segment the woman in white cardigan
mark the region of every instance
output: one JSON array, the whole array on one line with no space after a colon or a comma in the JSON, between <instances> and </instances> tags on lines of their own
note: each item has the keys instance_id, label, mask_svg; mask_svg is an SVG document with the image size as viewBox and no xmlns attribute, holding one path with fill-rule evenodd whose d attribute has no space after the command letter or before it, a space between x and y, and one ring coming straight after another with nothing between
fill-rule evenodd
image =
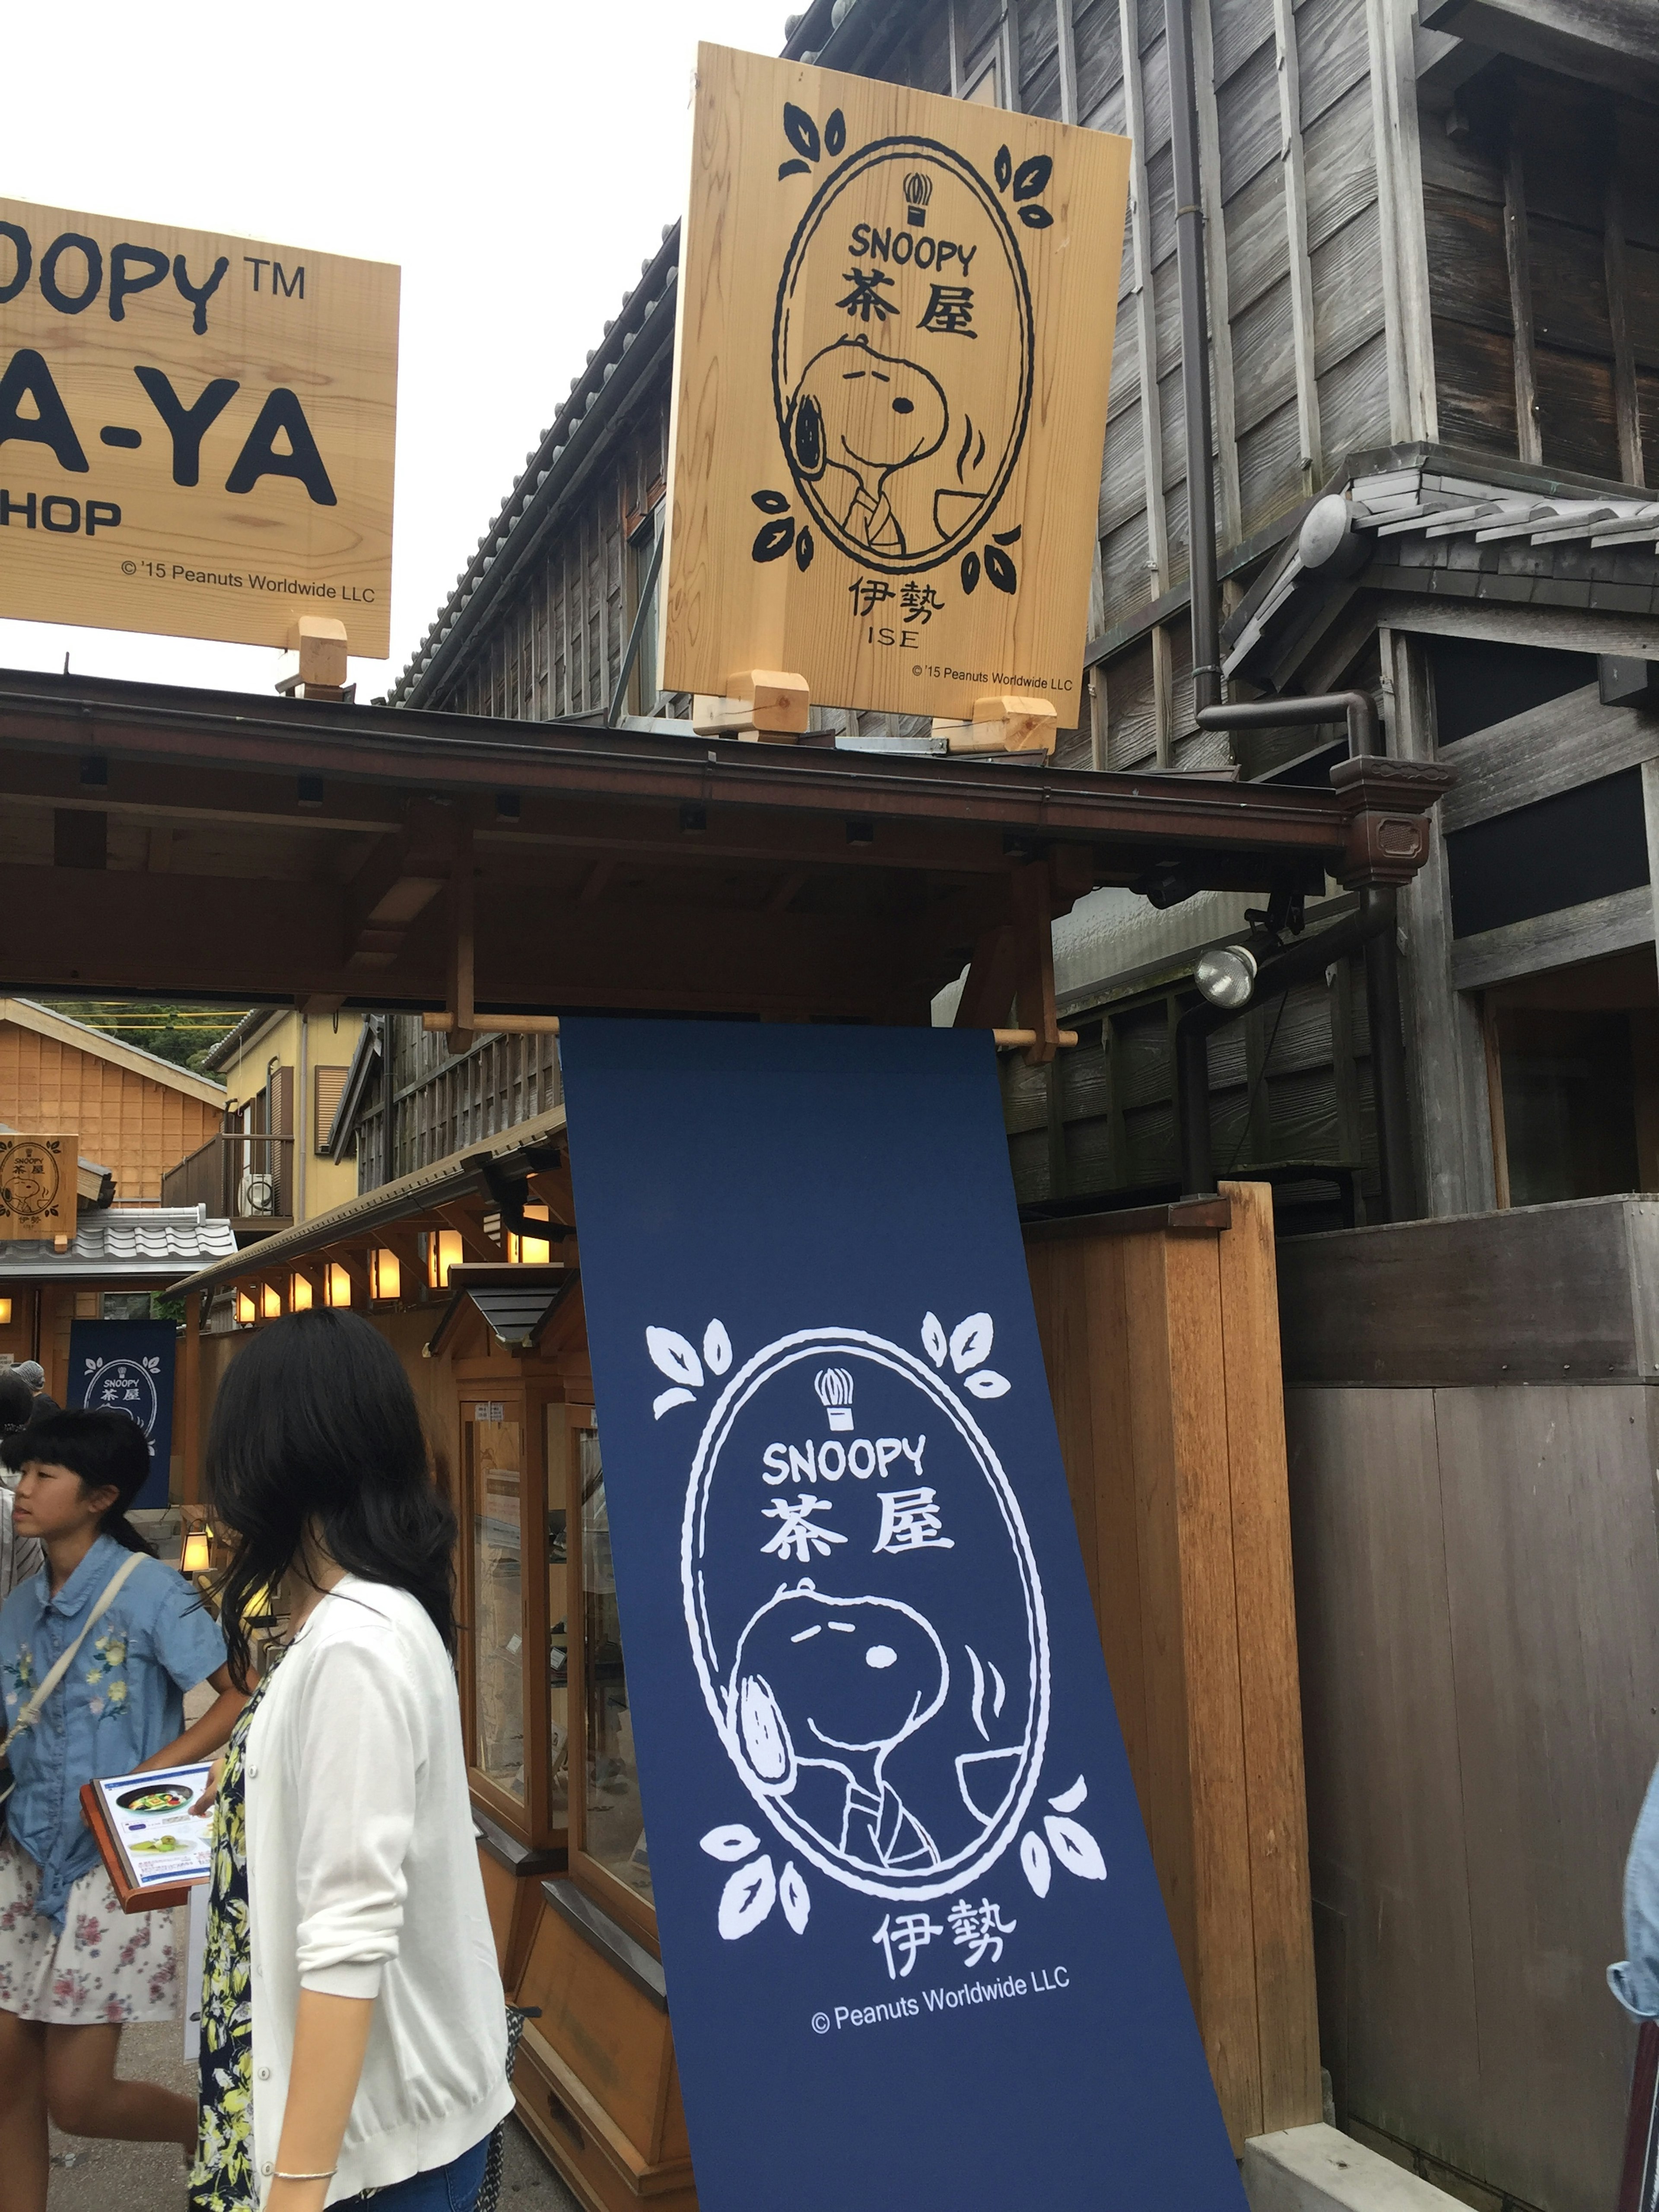
<instances>
[{"instance_id":1,"label":"woman in white cardigan","mask_svg":"<svg viewBox=\"0 0 1659 2212\"><path fill-rule=\"evenodd\" d=\"M394 1353L368 1323L348 1313L315 1311L280 1321L257 1335L230 1365L216 1402L205 1460L215 1521L237 1544L218 1589L233 1680L250 1679L246 1618L264 1591L280 1589L289 1634L234 1731L219 1779L203 2014L201 2128L191 2189L195 2212L316 2212L373 2194L374 2212L472 2212L490 2133L513 2104L505 2074L505 2008L478 1871L452 1657L453 1516L432 1483L416 1400Z\"/></svg>"}]
</instances>

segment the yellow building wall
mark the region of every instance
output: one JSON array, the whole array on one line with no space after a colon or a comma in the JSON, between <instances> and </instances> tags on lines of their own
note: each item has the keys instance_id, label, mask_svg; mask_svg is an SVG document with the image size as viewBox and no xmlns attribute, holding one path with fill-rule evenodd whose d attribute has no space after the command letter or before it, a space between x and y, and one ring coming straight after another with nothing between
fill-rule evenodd
<instances>
[{"instance_id":1,"label":"yellow building wall","mask_svg":"<svg viewBox=\"0 0 1659 2212\"><path fill-rule=\"evenodd\" d=\"M318 1153L317 1145L326 1139L330 1113L317 1126L318 1068L345 1070L350 1063L362 1029L362 1017L341 1015L337 1030L332 1017L307 1017L295 1011L284 1011L250 1038L239 1055L219 1070L227 1085L228 1109L236 1112L263 1092L271 1065L293 1070L295 1135L294 1218L309 1218L357 1195L356 1162L351 1154L338 1164Z\"/></svg>"}]
</instances>

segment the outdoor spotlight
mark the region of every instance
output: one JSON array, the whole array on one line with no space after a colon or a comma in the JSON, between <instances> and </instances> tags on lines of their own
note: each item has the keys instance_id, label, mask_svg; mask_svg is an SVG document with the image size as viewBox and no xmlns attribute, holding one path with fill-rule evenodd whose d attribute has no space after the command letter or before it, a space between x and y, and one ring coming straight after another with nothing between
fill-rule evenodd
<instances>
[{"instance_id":1,"label":"outdoor spotlight","mask_svg":"<svg viewBox=\"0 0 1659 2212\"><path fill-rule=\"evenodd\" d=\"M1253 994L1259 963L1254 953L1243 945L1233 944L1211 948L1200 956L1194 970L1194 980L1201 994L1212 1003L1229 1011L1240 1009L1248 1005Z\"/></svg>"}]
</instances>

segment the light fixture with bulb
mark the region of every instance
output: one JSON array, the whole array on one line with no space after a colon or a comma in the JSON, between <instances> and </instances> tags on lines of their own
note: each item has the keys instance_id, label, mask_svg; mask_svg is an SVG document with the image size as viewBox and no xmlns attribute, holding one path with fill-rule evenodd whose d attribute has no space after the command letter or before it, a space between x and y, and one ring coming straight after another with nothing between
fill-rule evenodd
<instances>
[{"instance_id":1,"label":"light fixture with bulb","mask_svg":"<svg viewBox=\"0 0 1659 2212\"><path fill-rule=\"evenodd\" d=\"M180 1571L190 1576L204 1575L211 1571L212 1532L206 1523L203 1523L188 1528L184 1536L180 1561Z\"/></svg>"},{"instance_id":2,"label":"light fixture with bulb","mask_svg":"<svg viewBox=\"0 0 1659 2212\"><path fill-rule=\"evenodd\" d=\"M1245 1007L1252 999L1259 970L1257 956L1248 945L1236 943L1211 947L1198 958L1193 978L1201 994L1209 1002L1229 1012Z\"/></svg>"}]
</instances>

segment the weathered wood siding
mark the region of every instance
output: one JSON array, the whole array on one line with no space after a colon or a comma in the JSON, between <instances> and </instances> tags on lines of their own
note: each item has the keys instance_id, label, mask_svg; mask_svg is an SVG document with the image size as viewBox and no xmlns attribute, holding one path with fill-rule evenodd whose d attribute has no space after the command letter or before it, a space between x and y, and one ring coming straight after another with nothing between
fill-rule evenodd
<instances>
[{"instance_id":1,"label":"weathered wood siding","mask_svg":"<svg viewBox=\"0 0 1659 2212\"><path fill-rule=\"evenodd\" d=\"M662 493L665 468L670 380L665 366L615 429L605 465L532 574L492 616L472 653L431 703L453 712L540 720L603 712L608 708L636 608L628 540Z\"/></svg>"},{"instance_id":2,"label":"weathered wood siding","mask_svg":"<svg viewBox=\"0 0 1659 2212\"><path fill-rule=\"evenodd\" d=\"M485 1035L465 1054L451 1054L447 1039L427 1032L415 1016L387 1016L381 1063L356 1130L360 1191L366 1191L489 1138L560 1103L562 1096L556 1038L545 1036Z\"/></svg>"},{"instance_id":3,"label":"weathered wood siding","mask_svg":"<svg viewBox=\"0 0 1659 2212\"><path fill-rule=\"evenodd\" d=\"M1367 0L1194 0L1212 307L1218 513L1224 549L1233 548L1285 514L1346 449L1387 441L1390 422ZM1099 503L1100 554L1091 629L1109 631L1185 580L1186 481L1168 75L1161 0L938 0L903 9L897 40L878 64L883 75L924 88L1131 135L1136 146ZM474 713L532 717L601 712L608 703L635 607L627 539L660 487L665 459L668 377L654 369L609 436L606 453L532 574L495 609L429 702ZM1106 755L1114 767L1164 757L1190 722L1190 656L1183 618L1133 644L1109 673ZM1087 716L1060 745L1066 765L1100 758L1094 722ZM1223 750L1203 740L1194 760Z\"/></svg>"},{"instance_id":4,"label":"weathered wood siding","mask_svg":"<svg viewBox=\"0 0 1659 2212\"><path fill-rule=\"evenodd\" d=\"M1447 441L1618 481L1652 483L1659 469L1659 118L1598 88L1516 64L1482 73L1446 109L1424 112L1421 148L1439 431Z\"/></svg>"}]
</instances>

